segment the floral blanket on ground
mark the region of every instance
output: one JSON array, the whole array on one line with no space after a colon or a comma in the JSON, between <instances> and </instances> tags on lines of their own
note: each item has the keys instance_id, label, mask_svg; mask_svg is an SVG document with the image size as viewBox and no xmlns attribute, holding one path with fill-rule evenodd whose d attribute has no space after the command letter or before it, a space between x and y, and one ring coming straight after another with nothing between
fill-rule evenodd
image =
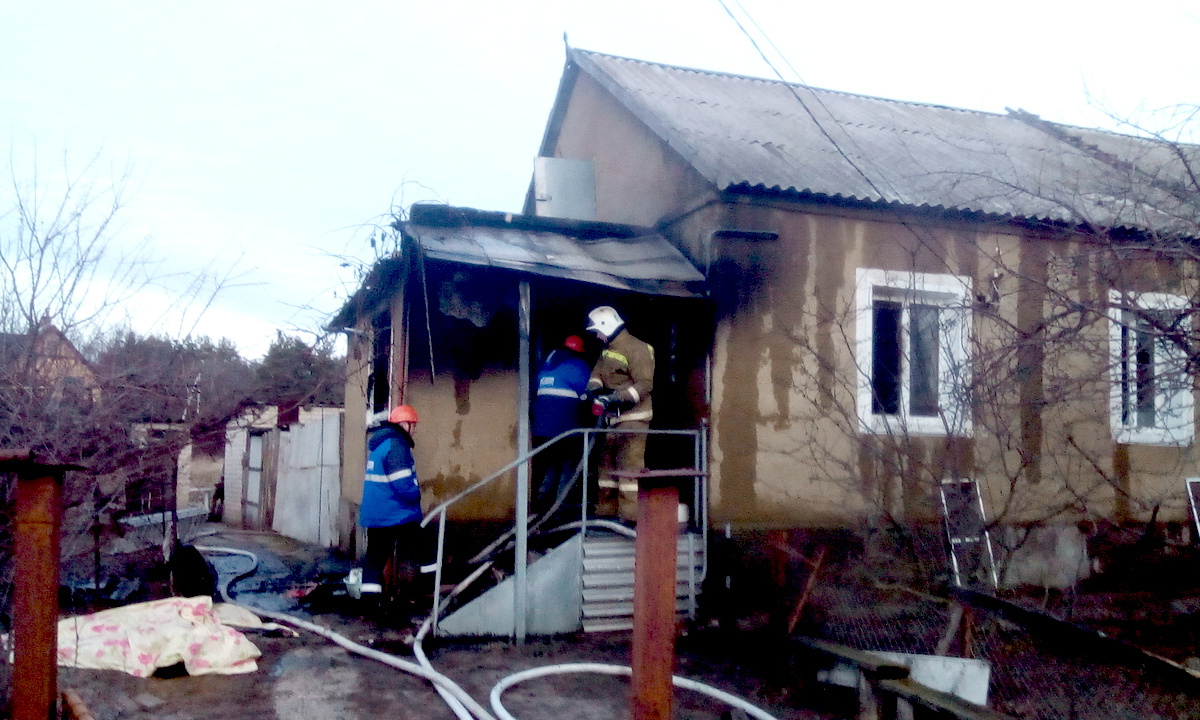
<instances>
[{"instance_id":1,"label":"floral blanket on ground","mask_svg":"<svg viewBox=\"0 0 1200 720\"><path fill-rule=\"evenodd\" d=\"M257 669L258 648L236 629L222 622L210 597L172 598L126 606L61 620L58 624L58 664L77 668L118 670L139 677L147 677L157 669L182 662L190 675L250 673Z\"/></svg>"}]
</instances>

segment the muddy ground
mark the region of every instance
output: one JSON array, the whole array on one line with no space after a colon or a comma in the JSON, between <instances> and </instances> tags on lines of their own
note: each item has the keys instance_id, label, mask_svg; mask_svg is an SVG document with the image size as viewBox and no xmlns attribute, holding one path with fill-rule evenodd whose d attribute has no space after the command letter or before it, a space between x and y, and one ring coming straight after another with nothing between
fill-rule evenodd
<instances>
[{"instance_id":1,"label":"muddy ground","mask_svg":"<svg viewBox=\"0 0 1200 720\"><path fill-rule=\"evenodd\" d=\"M302 631L298 638L259 634L250 636L262 653L255 673L229 676L135 678L119 672L60 668L60 687L76 689L97 719L136 718L239 720L247 718L329 719L420 718L454 718L427 681L351 653L325 639ZM362 617L353 599L336 597L306 605L288 596L306 590L308 581L341 573L349 565L335 555L270 534L237 532L215 525L195 544L238 547L257 553L261 560L257 573L233 586L234 598L248 605L287 611L337 631L356 642L412 660L411 650L398 631L385 629ZM784 649L763 635L692 629L678 639L676 673L743 697L779 718L824 718L836 716L816 709L813 697L798 697ZM502 678L523 669L563 663L593 662L628 665L630 660L629 633L577 634L552 638L534 638L521 645L503 641L455 642L428 640L423 647L435 669L452 678L486 708L491 688ZM541 677L513 687L502 697L508 712L523 720L599 720L628 717L628 679L588 673ZM717 720L728 707L689 690L677 692L674 717ZM151 569L143 574L142 596L166 593L165 577ZM243 571L250 561L235 556L215 561L224 577Z\"/></svg>"},{"instance_id":2,"label":"muddy ground","mask_svg":"<svg viewBox=\"0 0 1200 720\"><path fill-rule=\"evenodd\" d=\"M1158 553L1159 565L1141 559L1126 564L1135 571L1092 579L1069 596L1035 593L1006 595L1008 601L1069 620L1091 636L1034 631L1001 614L976 613L972 655L990 662L989 706L1018 718L1092 720L1177 720L1200 717L1200 677L1179 666L1200 666L1200 583L1192 580L1198 556ZM78 689L98 720L121 718L375 718L449 718L453 715L425 681L348 652L322 638L302 632L301 637L252 636L262 653L257 671L249 675L137 679L120 673L61 669L60 686ZM726 556L722 566L716 551L711 576L734 573L733 596L749 602L739 609L721 601L722 582L706 589L706 608L724 608L678 637L676 673L732 692L781 719L853 717L852 698L845 689L819 685L778 623L792 609L787 587L743 583L736 570L755 563L753 558ZM927 580L927 565L876 561L850 541L835 545L795 632L859 648L930 654L945 635L951 605ZM305 606L293 597L315 579L344 576L350 564L333 553L269 534L235 531L215 524L196 544L234 546L260 554L258 572L234 585L235 599L248 605L292 612L339 632L357 642L405 657L411 652L397 631L382 629L363 617L354 601L339 596ZM630 663L629 633L581 634L533 639L525 643L426 641L425 648L435 669L449 676L486 707L492 687L503 677L527 668L573 662ZM520 684L503 695L506 709L521 720L628 718L629 680L599 675L558 675ZM727 707L691 692L679 691L675 701L675 718L719 719ZM135 601L167 593L165 573L151 563L144 568L126 567L142 580ZM246 559L231 556L216 563L226 578L248 569ZM1168 665L1141 654L1144 647L1176 662ZM797 583L806 575L789 571Z\"/></svg>"}]
</instances>

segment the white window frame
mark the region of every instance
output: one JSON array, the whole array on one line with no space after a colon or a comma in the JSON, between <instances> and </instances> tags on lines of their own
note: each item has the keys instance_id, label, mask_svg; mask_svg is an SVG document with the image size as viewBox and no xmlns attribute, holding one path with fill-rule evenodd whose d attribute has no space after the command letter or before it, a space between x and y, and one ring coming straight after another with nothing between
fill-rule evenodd
<instances>
[{"instance_id":1,"label":"white window frame","mask_svg":"<svg viewBox=\"0 0 1200 720\"><path fill-rule=\"evenodd\" d=\"M971 280L966 276L859 268L856 272L855 307L856 324L857 406L860 431L871 434L903 434L941 436L970 436L973 431L967 391L970 387L968 340L971 324ZM909 335L909 308L912 304L931 305L940 307L937 394L938 413L935 417L910 413L909 370L907 352L901 352L900 412L894 414L874 413L873 402L874 303L876 299L896 300L904 307L901 332L906 342Z\"/></svg>"},{"instance_id":2,"label":"white window frame","mask_svg":"<svg viewBox=\"0 0 1200 720\"><path fill-rule=\"evenodd\" d=\"M1109 324L1110 414L1113 437L1118 443L1172 446L1190 445L1195 435L1193 382L1187 369L1187 352L1171 342L1155 341L1154 378L1157 386L1155 394L1154 425L1146 426L1128 420L1125 412L1128 392L1134 392L1123 379L1136 372L1136 358L1132 352L1123 357L1122 329L1132 329L1123 313L1128 309L1187 311L1188 301L1184 296L1162 293L1139 293L1110 290ZM1172 376L1173 381L1165 389L1160 379Z\"/></svg>"}]
</instances>

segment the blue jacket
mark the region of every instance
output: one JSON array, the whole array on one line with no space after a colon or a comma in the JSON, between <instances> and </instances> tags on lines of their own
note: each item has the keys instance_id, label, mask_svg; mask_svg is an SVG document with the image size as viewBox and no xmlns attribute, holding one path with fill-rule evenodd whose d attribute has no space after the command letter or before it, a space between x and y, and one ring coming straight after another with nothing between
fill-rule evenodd
<instances>
[{"instance_id":1,"label":"blue jacket","mask_svg":"<svg viewBox=\"0 0 1200 720\"><path fill-rule=\"evenodd\" d=\"M412 450L413 444L411 436L397 425L386 423L371 433L368 442L369 452L359 516L359 525L366 528L395 526L420 521L422 514L418 482Z\"/></svg>"},{"instance_id":2,"label":"blue jacket","mask_svg":"<svg viewBox=\"0 0 1200 720\"><path fill-rule=\"evenodd\" d=\"M548 355L537 377L536 393L533 404L533 415L532 436L548 439L568 430L582 426L585 394L590 369L580 356L569 350L560 348L553 351Z\"/></svg>"}]
</instances>

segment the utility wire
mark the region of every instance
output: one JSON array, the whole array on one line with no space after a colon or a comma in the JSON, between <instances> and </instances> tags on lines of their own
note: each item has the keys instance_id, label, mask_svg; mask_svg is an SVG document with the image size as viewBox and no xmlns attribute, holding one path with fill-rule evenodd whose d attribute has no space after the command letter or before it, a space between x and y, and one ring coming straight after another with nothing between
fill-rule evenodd
<instances>
[{"instance_id":1,"label":"utility wire","mask_svg":"<svg viewBox=\"0 0 1200 720\"><path fill-rule=\"evenodd\" d=\"M785 64L797 81L805 85L809 85L790 62L787 57L773 41L757 22L749 11L743 6L739 0L732 0L736 6L749 21L783 63Z\"/></svg>"},{"instance_id":2,"label":"utility wire","mask_svg":"<svg viewBox=\"0 0 1200 720\"><path fill-rule=\"evenodd\" d=\"M880 202L889 202L877 183L848 155L816 116L805 100L798 92L796 84L787 81L776 66L766 55L759 44L729 7L725 0L717 0L778 79L782 82L834 149L876 194ZM812 90L775 44L738 0L732 0L746 16L806 89ZM896 222L917 240L921 245L927 245L929 241L925 235L903 218L897 218ZM849 143L855 146L866 162L874 164L869 154L862 151L849 133L842 129ZM836 124L836 116L814 91L814 100ZM893 199L901 196L877 167L879 178L891 188Z\"/></svg>"},{"instance_id":3,"label":"utility wire","mask_svg":"<svg viewBox=\"0 0 1200 720\"><path fill-rule=\"evenodd\" d=\"M817 117L804 99L797 91L795 83L787 81L759 44L724 0L716 0L734 22L740 31L750 42L763 60L775 75L785 86L810 118L822 134L845 161L867 184L881 200L886 201L886 196L875 182L843 149ZM798 79L799 74L769 37L740 3L739 8L750 20ZM816 102L833 118L833 114L829 109L818 97Z\"/></svg>"}]
</instances>

